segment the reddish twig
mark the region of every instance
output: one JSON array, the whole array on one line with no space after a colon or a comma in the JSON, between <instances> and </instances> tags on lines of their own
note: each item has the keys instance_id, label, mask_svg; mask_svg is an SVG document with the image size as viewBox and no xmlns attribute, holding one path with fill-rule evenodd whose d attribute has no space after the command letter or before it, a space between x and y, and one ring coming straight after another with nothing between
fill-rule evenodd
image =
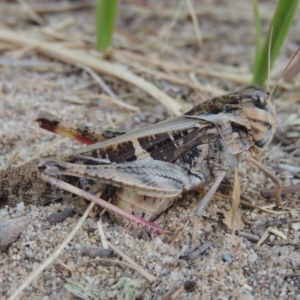
<instances>
[{"instance_id":1,"label":"reddish twig","mask_svg":"<svg viewBox=\"0 0 300 300\"><path fill-rule=\"evenodd\" d=\"M297 185L293 185L282 187L281 194L282 195L284 195L289 193L293 193L300 192L300 184L295 184ZM278 188L273 188L271 189L266 189L261 191L261 195L264 197L272 197L276 195L277 189Z\"/></svg>"}]
</instances>

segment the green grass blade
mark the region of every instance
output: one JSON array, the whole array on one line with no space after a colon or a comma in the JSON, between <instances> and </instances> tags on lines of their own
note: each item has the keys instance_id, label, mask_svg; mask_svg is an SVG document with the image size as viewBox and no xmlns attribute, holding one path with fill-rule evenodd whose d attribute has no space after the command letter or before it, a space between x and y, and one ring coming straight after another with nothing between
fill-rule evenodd
<instances>
[{"instance_id":1,"label":"green grass blade","mask_svg":"<svg viewBox=\"0 0 300 300\"><path fill-rule=\"evenodd\" d=\"M273 26L273 31L271 53L270 61L272 66L280 51L292 22L298 6L299 0L279 0L278 5L270 26L265 44L260 54L254 64L253 77L253 83L262 85L265 83L268 73L268 51L271 29Z\"/></svg>"},{"instance_id":2,"label":"green grass blade","mask_svg":"<svg viewBox=\"0 0 300 300\"><path fill-rule=\"evenodd\" d=\"M261 29L260 14L259 9L258 2L257 0L253 0L253 5L255 21L255 26L256 30L255 34L256 48L255 58L254 60L253 73L255 74L258 72L260 65L261 44L261 34L262 36Z\"/></svg>"},{"instance_id":3,"label":"green grass blade","mask_svg":"<svg viewBox=\"0 0 300 300\"><path fill-rule=\"evenodd\" d=\"M113 34L116 15L117 7L117 0L97 0L97 8L96 31L96 46L98 50L104 52L108 49L111 44Z\"/></svg>"}]
</instances>

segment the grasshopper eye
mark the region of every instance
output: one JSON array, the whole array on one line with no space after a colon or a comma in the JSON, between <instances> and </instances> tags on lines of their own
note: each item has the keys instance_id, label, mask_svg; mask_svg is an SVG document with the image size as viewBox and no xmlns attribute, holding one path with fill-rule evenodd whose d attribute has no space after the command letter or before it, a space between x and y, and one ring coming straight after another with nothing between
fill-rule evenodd
<instances>
[{"instance_id":1,"label":"grasshopper eye","mask_svg":"<svg viewBox=\"0 0 300 300\"><path fill-rule=\"evenodd\" d=\"M252 101L255 106L259 108L264 108L267 104L267 98L269 97L269 93L265 93L261 91L258 90L254 92L252 96Z\"/></svg>"}]
</instances>

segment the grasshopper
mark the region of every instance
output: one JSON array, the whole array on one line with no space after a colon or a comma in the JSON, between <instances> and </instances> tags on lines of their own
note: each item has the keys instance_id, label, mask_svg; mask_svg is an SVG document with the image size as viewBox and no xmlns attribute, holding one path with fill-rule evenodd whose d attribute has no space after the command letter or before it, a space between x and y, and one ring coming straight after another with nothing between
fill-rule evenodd
<instances>
[{"instance_id":1,"label":"grasshopper","mask_svg":"<svg viewBox=\"0 0 300 300\"><path fill-rule=\"evenodd\" d=\"M58 177L62 180L94 194L106 184L112 185L118 188L119 199L114 202L131 213L147 220L152 220L172 203L172 199L185 191L196 189L200 186L212 183L208 192L204 197L195 211L195 216L201 216L207 205L225 176L234 169L240 157L255 165L269 176L277 185L276 203L280 206L280 194L281 186L279 180L256 161L252 156L252 150L261 149L272 140L276 127L276 112L272 97L266 89L255 85L251 85L232 93L203 102L181 116L171 118L159 123L128 133L113 131L107 131L96 136L85 134L89 131L83 127L80 133L74 129L71 135L76 136L79 140L91 143L95 140L100 141L64 157L51 157L33 161L18 168L0 172L0 204L13 204L19 201L34 203L45 203L64 196L64 192L42 180L49 176ZM49 117L41 116L38 120L43 128L53 131L59 123ZM139 195L137 200L125 200L124 191L127 196L133 193ZM145 209L143 202L149 203Z\"/></svg>"}]
</instances>

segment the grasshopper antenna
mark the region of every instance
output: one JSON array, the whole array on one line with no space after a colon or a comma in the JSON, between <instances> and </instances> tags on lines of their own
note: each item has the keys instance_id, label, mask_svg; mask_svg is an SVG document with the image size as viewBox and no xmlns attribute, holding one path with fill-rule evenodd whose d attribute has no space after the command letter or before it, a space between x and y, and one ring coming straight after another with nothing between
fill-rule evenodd
<instances>
[{"instance_id":1,"label":"grasshopper antenna","mask_svg":"<svg viewBox=\"0 0 300 300\"><path fill-rule=\"evenodd\" d=\"M299 52L300 51L300 47L298 47L298 48L294 54L293 55L291 59L279 77L276 82L275 85L274 85L270 95L271 98L273 94L276 87L277 87L278 83L285 73L295 58Z\"/></svg>"}]
</instances>

